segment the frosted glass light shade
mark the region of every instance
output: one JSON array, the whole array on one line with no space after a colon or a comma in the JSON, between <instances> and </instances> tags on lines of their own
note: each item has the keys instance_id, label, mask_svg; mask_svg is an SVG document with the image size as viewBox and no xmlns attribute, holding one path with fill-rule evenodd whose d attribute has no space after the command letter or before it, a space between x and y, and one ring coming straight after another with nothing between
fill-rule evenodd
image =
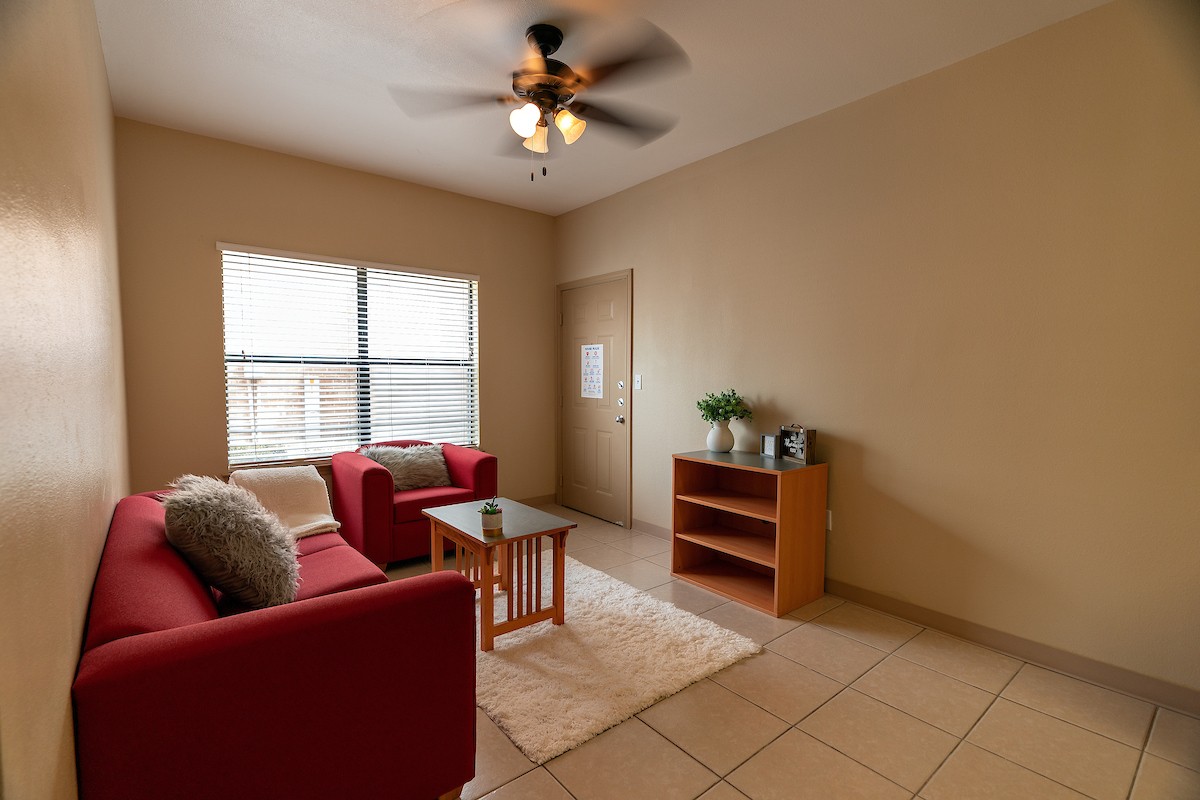
<instances>
[{"instance_id":1,"label":"frosted glass light shade","mask_svg":"<svg viewBox=\"0 0 1200 800\"><path fill-rule=\"evenodd\" d=\"M568 109L561 109L556 114L554 120L556 126L562 134L567 145L573 144L583 133L586 127L586 122L572 114Z\"/></svg>"},{"instance_id":2,"label":"frosted glass light shade","mask_svg":"<svg viewBox=\"0 0 1200 800\"><path fill-rule=\"evenodd\" d=\"M548 128L546 125L537 125L534 134L524 140L523 145L525 148L535 153L548 153L548 147L547 134Z\"/></svg>"},{"instance_id":3,"label":"frosted glass light shade","mask_svg":"<svg viewBox=\"0 0 1200 800\"><path fill-rule=\"evenodd\" d=\"M510 125L515 133L524 138L534 137L538 123L541 118L541 110L532 103L526 103L510 113Z\"/></svg>"}]
</instances>

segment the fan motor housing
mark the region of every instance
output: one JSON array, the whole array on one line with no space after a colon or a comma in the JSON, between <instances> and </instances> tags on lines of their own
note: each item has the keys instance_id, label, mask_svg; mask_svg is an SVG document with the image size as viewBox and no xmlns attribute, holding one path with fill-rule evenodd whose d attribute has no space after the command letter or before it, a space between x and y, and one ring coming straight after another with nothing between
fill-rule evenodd
<instances>
[{"instance_id":1,"label":"fan motor housing","mask_svg":"<svg viewBox=\"0 0 1200 800\"><path fill-rule=\"evenodd\" d=\"M576 93L582 86L582 82L578 75L567 65L554 59L545 58L526 61L513 75L512 89L516 96L527 100L547 111L570 103Z\"/></svg>"}]
</instances>

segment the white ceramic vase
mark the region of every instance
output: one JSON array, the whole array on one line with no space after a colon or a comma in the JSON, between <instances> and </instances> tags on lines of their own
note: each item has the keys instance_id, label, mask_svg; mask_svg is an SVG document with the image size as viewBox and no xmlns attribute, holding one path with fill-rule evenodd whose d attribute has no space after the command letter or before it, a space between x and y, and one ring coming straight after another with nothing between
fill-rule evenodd
<instances>
[{"instance_id":1,"label":"white ceramic vase","mask_svg":"<svg viewBox=\"0 0 1200 800\"><path fill-rule=\"evenodd\" d=\"M727 420L714 422L707 436L707 442L708 450L712 452L723 453L729 452L733 449L735 441Z\"/></svg>"}]
</instances>

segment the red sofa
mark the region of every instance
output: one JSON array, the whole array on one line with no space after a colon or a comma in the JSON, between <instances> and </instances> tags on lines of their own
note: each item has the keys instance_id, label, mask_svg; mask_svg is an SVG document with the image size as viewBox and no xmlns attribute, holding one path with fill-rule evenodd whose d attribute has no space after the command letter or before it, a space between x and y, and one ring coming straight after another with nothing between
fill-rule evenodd
<instances>
[{"instance_id":1,"label":"red sofa","mask_svg":"<svg viewBox=\"0 0 1200 800\"><path fill-rule=\"evenodd\" d=\"M332 481L332 508L334 516L342 525L340 532L350 544L374 563L381 564L428 555L430 548L430 522L421 513L422 509L481 499L489 499L497 495L497 457L481 451L451 444L443 444L442 449L452 486L395 491L392 475L385 467L355 451L334 454L331 461ZM392 446L401 447L431 444L420 440L393 440L363 446Z\"/></svg>"},{"instance_id":2,"label":"red sofa","mask_svg":"<svg viewBox=\"0 0 1200 800\"><path fill-rule=\"evenodd\" d=\"M165 539L164 510L154 494L125 497L115 510L94 586L81 662L73 688L79 789L82 800L199 799L248 797L327 798L451 798L474 775L475 711L474 590L462 574L443 572L393 582L335 533L300 538L300 587L297 601L256 611L226 607Z\"/></svg>"}]
</instances>

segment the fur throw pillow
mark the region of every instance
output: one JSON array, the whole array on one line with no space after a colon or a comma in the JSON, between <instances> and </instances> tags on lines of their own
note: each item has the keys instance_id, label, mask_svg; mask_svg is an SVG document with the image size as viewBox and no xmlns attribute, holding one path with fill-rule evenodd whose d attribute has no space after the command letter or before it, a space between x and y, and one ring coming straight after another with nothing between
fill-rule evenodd
<instances>
[{"instance_id":1,"label":"fur throw pillow","mask_svg":"<svg viewBox=\"0 0 1200 800\"><path fill-rule=\"evenodd\" d=\"M295 599L299 583L299 569L295 541L276 515L266 510L251 492L210 477L184 475L171 484L177 490L164 497L167 539L208 583L247 607L260 608L288 603Z\"/></svg>"},{"instance_id":2,"label":"fur throw pillow","mask_svg":"<svg viewBox=\"0 0 1200 800\"><path fill-rule=\"evenodd\" d=\"M418 488L447 486L451 485L441 445L416 445L406 447L384 446L372 446L361 449L361 454L381 464L392 473L395 490L400 491Z\"/></svg>"}]
</instances>

